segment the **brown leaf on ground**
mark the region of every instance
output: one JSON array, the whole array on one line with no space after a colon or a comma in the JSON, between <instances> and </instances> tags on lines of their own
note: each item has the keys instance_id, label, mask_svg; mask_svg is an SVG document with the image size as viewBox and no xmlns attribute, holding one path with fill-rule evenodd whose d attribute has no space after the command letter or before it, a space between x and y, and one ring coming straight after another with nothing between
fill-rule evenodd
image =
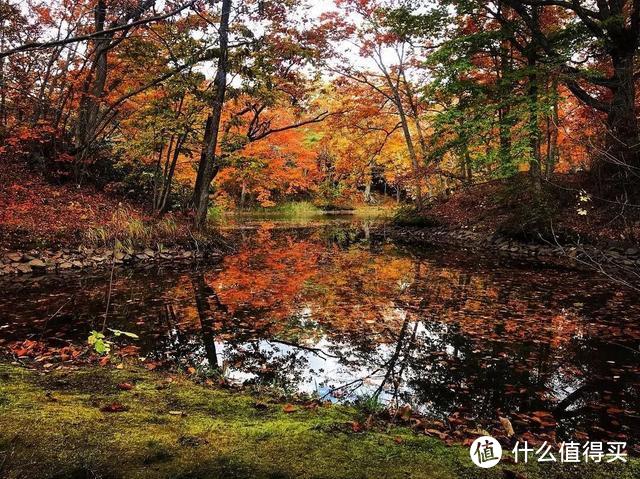
<instances>
[{"instance_id":1,"label":"brown leaf on ground","mask_svg":"<svg viewBox=\"0 0 640 479\"><path fill-rule=\"evenodd\" d=\"M120 403L115 402L104 406L99 409L103 412L114 413L127 411L128 407L125 406Z\"/></svg>"},{"instance_id":2,"label":"brown leaf on ground","mask_svg":"<svg viewBox=\"0 0 640 479\"><path fill-rule=\"evenodd\" d=\"M293 405L288 403L283 406L283 412L288 413L292 413L297 411L298 409L297 407Z\"/></svg>"},{"instance_id":3,"label":"brown leaf on ground","mask_svg":"<svg viewBox=\"0 0 640 479\"><path fill-rule=\"evenodd\" d=\"M508 437L511 437L516 434L511 423L509 419L504 417L499 417L500 422L505 432Z\"/></svg>"}]
</instances>

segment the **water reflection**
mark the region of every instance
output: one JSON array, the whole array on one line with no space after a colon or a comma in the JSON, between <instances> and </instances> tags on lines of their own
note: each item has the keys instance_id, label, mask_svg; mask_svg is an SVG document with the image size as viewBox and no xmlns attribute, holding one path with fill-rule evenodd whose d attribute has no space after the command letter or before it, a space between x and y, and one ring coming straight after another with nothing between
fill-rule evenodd
<instances>
[{"instance_id":1,"label":"water reflection","mask_svg":"<svg viewBox=\"0 0 640 479\"><path fill-rule=\"evenodd\" d=\"M494 258L467 257L465 253L438 250L416 253L383 241L370 241L368 227L355 223L289 229L266 221L244 232L245 242L239 252L212 266L118 271L113 289L108 326L139 334L139 355L159 361L215 371L233 381L318 395L334 401L374 396L385 402L407 403L427 414L449 422L489 423L501 415L511 416L516 427L556 431L560 438L583 432L595 437L637 440L640 414L638 363L640 305L634 295L586 274L502 263ZM43 338L51 344L80 343L103 318L107 278L103 274L42 278L5 285L0 299L0 342ZM62 304L60 313L49 319Z\"/></svg>"}]
</instances>

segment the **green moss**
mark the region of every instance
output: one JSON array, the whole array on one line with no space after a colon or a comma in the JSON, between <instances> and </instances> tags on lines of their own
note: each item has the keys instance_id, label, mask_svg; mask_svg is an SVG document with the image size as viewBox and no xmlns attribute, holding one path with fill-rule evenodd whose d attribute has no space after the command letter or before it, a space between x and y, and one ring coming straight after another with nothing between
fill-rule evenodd
<instances>
[{"instance_id":1,"label":"green moss","mask_svg":"<svg viewBox=\"0 0 640 479\"><path fill-rule=\"evenodd\" d=\"M351 407L335 406L312 409L300 407L293 413L285 413L281 404L244 393L206 388L179 376L170 381L164 375L133 368L122 369L92 368L43 374L8 365L0 365L0 476L10 478L26 477L71 478L99 477L108 478L357 478L503 478L524 472L528 478L615 478L639 477L637 461L627 467L571 468L529 466L526 471L511 464L484 472L471 465L466 448L446 446L441 442L400 427L354 434L344 424L360 418L361 413ZM116 402L126 407L126 411L115 413L101 412L102 407ZM133 390L121 391L116 386L124 380L136 385ZM255 407L257 400L268 406Z\"/></svg>"}]
</instances>

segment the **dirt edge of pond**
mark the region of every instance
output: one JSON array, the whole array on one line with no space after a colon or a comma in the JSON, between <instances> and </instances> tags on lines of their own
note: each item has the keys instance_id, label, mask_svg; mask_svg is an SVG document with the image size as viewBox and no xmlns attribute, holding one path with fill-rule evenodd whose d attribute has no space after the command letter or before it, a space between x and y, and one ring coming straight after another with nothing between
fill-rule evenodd
<instances>
[{"instance_id":1,"label":"dirt edge of pond","mask_svg":"<svg viewBox=\"0 0 640 479\"><path fill-rule=\"evenodd\" d=\"M365 478L382 477L443 478L547 478L552 468L554 478L634 478L640 473L640 462L633 458L628 464L542 465L537 463L515 464L508 460L489 470L480 470L471 464L467 447L447 446L438 439L417 434L406 428L395 426L355 432L351 425L363 419L363 413L352 407L331 405L311 408L300 405L286 405L280 398L200 385L181 375L147 371L137 366L126 366L122 369L93 367L55 371L46 373L3 362L0 367L0 476L8 478L29 477L69 478L84 477L120 478L138 477L205 478L217 477L252 478Z\"/></svg>"}]
</instances>

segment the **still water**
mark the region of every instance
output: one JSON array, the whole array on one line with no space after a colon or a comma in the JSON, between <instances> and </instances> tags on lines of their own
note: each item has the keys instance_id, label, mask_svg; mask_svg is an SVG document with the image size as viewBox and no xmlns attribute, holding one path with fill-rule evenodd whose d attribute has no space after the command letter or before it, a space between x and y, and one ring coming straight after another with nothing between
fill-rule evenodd
<instances>
[{"instance_id":1,"label":"still water","mask_svg":"<svg viewBox=\"0 0 640 479\"><path fill-rule=\"evenodd\" d=\"M333 401L366 400L372 396L385 403L405 404L447 424L465 423L475 427L493 424L500 415L510 417L516 430L531 430L562 439L572 437L638 442L640 434L640 301L636 295L593 274L514 263L494 256L483 257L462 251L432 248L413 250L377 236L371 240L369 221L335 219L311 224L268 221L248 222L234 233L241 241L237 252L212 265L157 265L140 269L115 270L106 327L137 333L139 341L119 337L113 342L158 367L192 368L223 375L228 381L314 395ZM0 345L28 339L45 341L52 347L85 343L90 330L102 327L109 281L109 271L22 279L0 283Z\"/></svg>"}]
</instances>

